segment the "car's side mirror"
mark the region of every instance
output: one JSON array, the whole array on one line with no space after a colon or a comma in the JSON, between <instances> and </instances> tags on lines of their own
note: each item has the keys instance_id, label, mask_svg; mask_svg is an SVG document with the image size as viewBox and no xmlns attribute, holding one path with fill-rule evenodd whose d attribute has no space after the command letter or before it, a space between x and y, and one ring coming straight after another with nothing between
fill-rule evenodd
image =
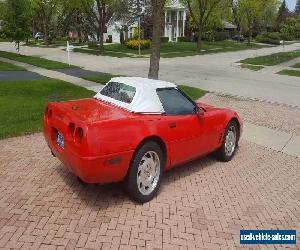
<instances>
[{"instance_id":1,"label":"car's side mirror","mask_svg":"<svg viewBox=\"0 0 300 250\"><path fill-rule=\"evenodd\" d=\"M201 108L197 106L195 109L195 112L197 116L199 119L199 120L203 118L204 114L203 108L202 110Z\"/></svg>"}]
</instances>

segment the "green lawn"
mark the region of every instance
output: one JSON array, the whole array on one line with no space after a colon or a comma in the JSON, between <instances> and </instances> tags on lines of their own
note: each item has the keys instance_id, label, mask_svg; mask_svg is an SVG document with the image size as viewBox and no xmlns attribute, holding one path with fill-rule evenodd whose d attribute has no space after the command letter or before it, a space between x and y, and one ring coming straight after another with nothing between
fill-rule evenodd
<instances>
[{"instance_id":1,"label":"green lawn","mask_svg":"<svg viewBox=\"0 0 300 250\"><path fill-rule=\"evenodd\" d=\"M292 66L294 68L300 68L300 63L298 63Z\"/></svg>"},{"instance_id":2,"label":"green lawn","mask_svg":"<svg viewBox=\"0 0 300 250\"><path fill-rule=\"evenodd\" d=\"M35 132L42 130L42 126L43 114L45 107L48 102L82 98L94 96L94 92L85 89L62 81L51 79L44 80L18 81L0 81L0 140L9 137L22 135Z\"/></svg>"},{"instance_id":3,"label":"green lawn","mask_svg":"<svg viewBox=\"0 0 300 250\"><path fill-rule=\"evenodd\" d=\"M15 53L3 51L0 51L0 57L6 58L17 61L33 65L39 67L47 69L62 69L71 67L68 65L68 64L50 60L38 57L29 56L21 55ZM74 67L74 66L70 66L72 67Z\"/></svg>"},{"instance_id":4,"label":"green lawn","mask_svg":"<svg viewBox=\"0 0 300 250\"><path fill-rule=\"evenodd\" d=\"M0 61L0 71L25 71L27 70L22 67L17 66L12 64Z\"/></svg>"},{"instance_id":5,"label":"green lawn","mask_svg":"<svg viewBox=\"0 0 300 250\"><path fill-rule=\"evenodd\" d=\"M272 66L280 64L291 60L296 58L300 57L300 50L296 50L298 51L284 52L282 52L269 55L265 56L261 56L253 58L248 58L244 60L240 61L240 63L250 64L255 65L259 65Z\"/></svg>"},{"instance_id":6,"label":"green lawn","mask_svg":"<svg viewBox=\"0 0 300 250\"><path fill-rule=\"evenodd\" d=\"M201 89L197 88L184 85L178 85L179 89L181 90L192 99L194 100L198 100L200 97L204 96L207 92Z\"/></svg>"},{"instance_id":7,"label":"green lawn","mask_svg":"<svg viewBox=\"0 0 300 250\"><path fill-rule=\"evenodd\" d=\"M298 70L283 70L279 72L276 74L284 75L293 76L300 77L300 71Z\"/></svg>"},{"instance_id":8,"label":"green lawn","mask_svg":"<svg viewBox=\"0 0 300 250\"><path fill-rule=\"evenodd\" d=\"M255 49L265 47L265 46L253 44L249 46L245 43L238 43L231 41L224 41L220 42L204 42L202 50L199 54L197 51L196 43L190 42L180 42L174 43L170 42L161 44L161 57L166 58L190 56L201 54L218 53L222 52L235 51L249 49ZM73 52L87 53L96 55L100 55L116 57L138 57L138 50L128 49L125 45L119 44L110 44L105 46L105 51L101 52L94 47L92 49L82 48L75 48ZM141 56L145 57L149 57L150 53L150 49L145 49L141 51Z\"/></svg>"},{"instance_id":9,"label":"green lawn","mask_svg":"<svg viewBox=\"0 0 300 250\"><path fill-rule=\"evenodd\" d=\"M242 67L240 68L244 68L254 71L258 71L264 68L263 66L259 66L244 64L239 65Z\"/></svg>"}]
</instances>

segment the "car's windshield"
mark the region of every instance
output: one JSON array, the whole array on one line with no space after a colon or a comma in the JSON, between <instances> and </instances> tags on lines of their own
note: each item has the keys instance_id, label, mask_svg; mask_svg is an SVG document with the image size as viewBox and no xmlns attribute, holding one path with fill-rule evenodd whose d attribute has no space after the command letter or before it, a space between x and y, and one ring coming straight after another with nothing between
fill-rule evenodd
<instances>
[{"instance_id":1,"label":"car's windshield","mask_svg":"<svg viewBox=\"0 0 300 250\"><path fill-rule=\"evenodd\" d=\"M122 83L116 82L109 82L100 92L100 94L114 99L128 104L132 102L136 92L136 88Z\"/></svg>"}]
</instances>

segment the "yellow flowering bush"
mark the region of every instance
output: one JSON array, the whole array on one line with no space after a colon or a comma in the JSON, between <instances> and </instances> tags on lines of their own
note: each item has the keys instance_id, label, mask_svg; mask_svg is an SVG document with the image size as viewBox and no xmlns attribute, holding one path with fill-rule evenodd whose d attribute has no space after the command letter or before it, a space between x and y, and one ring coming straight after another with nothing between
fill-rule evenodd
<instances>
[{"instance_id":1,"label":"yellow flowering bush","mask_svg":"<svg viewBox=\"0 0 300 250\"><path fill-rule=\"evenodd\" d=\"M126 47L130 49L138 50L139 48L139 40L133 39L126 41ZM150 48L151 42L152 41L147 39L144 39L140 40L141 49L146 49Z\"/></svg>"}]
</instances>

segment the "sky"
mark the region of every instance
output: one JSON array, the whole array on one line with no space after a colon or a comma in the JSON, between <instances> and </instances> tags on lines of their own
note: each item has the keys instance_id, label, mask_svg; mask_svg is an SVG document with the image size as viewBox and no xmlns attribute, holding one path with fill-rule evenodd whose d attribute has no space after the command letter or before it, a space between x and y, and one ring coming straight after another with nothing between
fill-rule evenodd
<instances>
[{"instance_id":1,"label":"sky","mask_svg":"<svg viewBox=\"0 0 300 250\"><path fill-rule=\"evenodd\" d=\"M286 3L290 10L294 10L296 4L296 0L286 0Z\"/></svg>"}]
</instances>

